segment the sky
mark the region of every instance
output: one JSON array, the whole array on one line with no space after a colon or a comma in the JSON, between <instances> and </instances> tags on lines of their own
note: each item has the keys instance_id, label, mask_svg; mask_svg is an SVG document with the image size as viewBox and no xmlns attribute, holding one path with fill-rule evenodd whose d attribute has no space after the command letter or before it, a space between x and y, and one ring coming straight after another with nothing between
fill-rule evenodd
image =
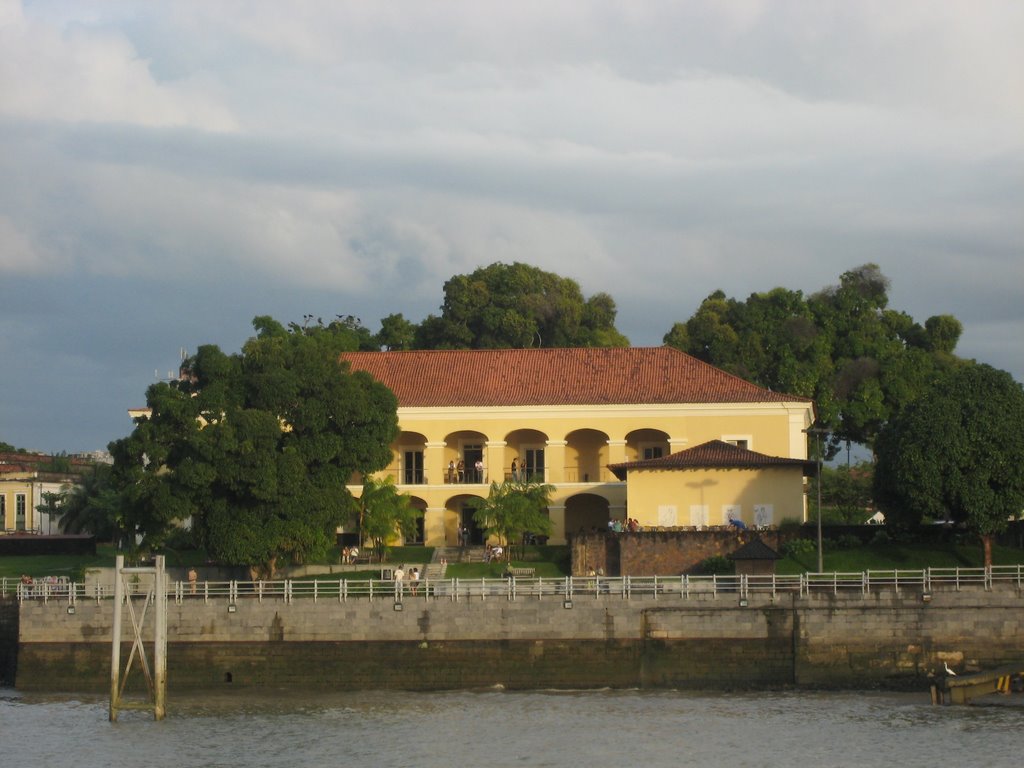
<instances>
[{"instance_id":1,"label":"sky","mask_svg":"<svg viewBox=\"0 0 1024 768\"><path fill-rule=\"evenodd\" d=\"M953 313L965 326L957 353L1024 377L1024 4L1017 0L578 2L210 0L0 0L0 358L3 362L0 441L45 452L95 451L132 431L127 408L145 404L145 389L203 343L239 351L257 314L300 323L304 316L354 315L375 332L382 317L399 312L416 323L440 308L445 280L495 262L524 262L578 281L585 296L607 291L618 307L617 327L637 346L655 345L717 288L738 299L779 286L814 293L861 264L875 262L891 282L890 305L923 323L930 315Z\"/></svg>"}]
</instances>

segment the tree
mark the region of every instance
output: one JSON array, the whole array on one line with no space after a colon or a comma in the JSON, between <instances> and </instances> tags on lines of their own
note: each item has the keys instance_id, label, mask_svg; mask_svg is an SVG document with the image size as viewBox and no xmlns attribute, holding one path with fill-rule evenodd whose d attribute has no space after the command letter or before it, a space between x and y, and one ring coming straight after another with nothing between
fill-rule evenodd
<instances>
[{"instance_id":1,"label":"tree","mask_svg":"<svg viewBox=\"0 0 1024 768\"><path fill-rule=\"evenodd\" d=\"M416 533L416 521L422 513L411 505L411 497L407 494L398 492L391 477L380 480L370 478L365 481L361 496L354 501L360 538L361 543L367 539L371 541L379 562L385 562L388 542L398 534L408 538Z\"/></svg>"},{"instance_id":2,"label":"tree","mask_svg":"<svg viewBox=\"0 0 1024 768\"><path fill-rule=\"evenodd\" d=\"M821 478L823 505L834 509L843 522L849 524L863 524L872 501L872 489L873 467L870 463L859 463L851 467L844 465L834 468L823 465ZM813 494L815 481L811 482L811 490Z\"/></svg>"},{"instance_id":3,"label":"tree","mask_svg":"<svg viewBox=\"0 0 1024 768\"><path fill-rule=\"evenodd\" d=\"M888 522L912 526L927 518L962 524L982 538L986 566L991 565L992 537L1006 529L1008 520L1021 514L1024 502L1024 389L1007 373L985 365L965 364L938 380L929 391L893 419L878 435L874 495Z\"/></svg>"},{"instance_id":4,"label":"tree","mask_svg":"<svg viewBox=\"0 0 1024 768\"><path fill-rule=\"evenodd\" d=\"M351 498L346 486L357 473L365 475L383 468L391 459L390 443L397 434L397 403L391 391L364 373L350 373L340 361L340 352L362 344L349 319L286 328L267 316L253 320L257 335L246 342L240 354L227 355L214 345L204 345L183 366L180 381L153 384L146 393L151 416L139 421L131 436L111 444L117 483L124 493L128 533L143 538L143 548L160 546L174 527L189 519L211 557L228 564L248 566L254 575L273 575L277 561L285 556L296 562L324 553L334 544L334 532L350 512Z\"/></svg>"},{"instance_id":5,"label":"tree","mask_svg":"<svg viewBox=\"0 0 1024 768\"><path fill-rule=\"evenodd\" d=\"M403 350L412 349L414 345L416 332L416 325L405 319L402 313L389 315L381 320L381 328L377 335L377 342L379 346L389 350Z\"/></svg>"},{"instance_id":6,"label":"tree","mask_svg":"<svg viewBox=\"0 0 1024 768\"><path fill-rule=\"evenodd\" d=\"M866 264L842 274L838 283L805 298L801 292L780 288L750 295L745 302L729 298L720 290L710 294L687 322L674 324L663 342L764 387L815 399L819 422L830 429L829 456L848 440L871 446L882 425L921 394L936 374L957 362L952 353L960 333L960 323L950 315L932 316L923 327L905 313L887 308L889 282L876 265Z\"/></svg>"},{"instance_id":7,"label":"tree","mask_svg":"<svg viewBox=\"0 0 1024 768\"><path fill-rule=\"evenodd\" d=\"M500 483L492 482L488 496L474 513L474 520L487 536L497 536L500 543L508 547L506 558L511 560L511 546L518 542L522 545L527 534L550 535L551 523L547 513L547 507L555 490L553 486L527 480L519 481L511 480Z\"/></svg>"},{"instance_id":8,"label":"tree","mask_svg":"<svg viewBox=\"0 0 1024 768\"><path fill-rule=\"evenodd\" d=\"M608 294L600 293L585 301L578 284L574 281L523 263L504 264L499 262L479 269L468 275L455 275L445 283L441 317L429 315L416 330L415 346L420 349L561 347L586 346L628 346L628 340L614 328L616 310L614 302Z\"/></svg>"},{"instance_id":9,"label":"tree","mask_svg":"<svg viewBox=\"0 0 1024 768\"><path fill-rule=\"evenodd\" d=\"M94 464L91 472L82 476L79 483L68 490L59 504L59 527L62 532L74 534L89 533L102 541L111 541L121 546L125 541L123 498L114 481L114 468L104 464Z\"/></svg>"}]
</instances>

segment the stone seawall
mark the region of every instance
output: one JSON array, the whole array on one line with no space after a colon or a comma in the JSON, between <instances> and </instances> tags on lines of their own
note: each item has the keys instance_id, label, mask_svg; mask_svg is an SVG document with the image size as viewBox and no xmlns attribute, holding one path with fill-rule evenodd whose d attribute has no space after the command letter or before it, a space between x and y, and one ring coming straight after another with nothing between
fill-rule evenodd
<instances>
[{"instance_id":1,"label":"stone seawall","mask_svg":"<svg viewBox=\"0 0 1024 768\"><path fill-rule=\"evenodd\" d=\"M751 595L745 606L732 595L668 596L628 600L612 596L577 596L569 609L559 600L489 598L458 601L407 598L399 612L389 600L317 601L237 600L235 612L229 612L226 601L189 600L168 606L168 678L170 690L226 686L297 686L340 689L383 688L421 690L502 685L508 688L601 687L737 688L795 686L859 688L907 688L923 686L928 672L942 667L993 666L1024 661L1024 598L1013 588L993 591L935 592L927 604L918 593L866 595ZM24 602L20 612L16 686L24 690L104 691L110 683L111 602L80 601L71 615L63 602ZM122 657L127 659L127 629Z\"/></svg>"}]
</instances>

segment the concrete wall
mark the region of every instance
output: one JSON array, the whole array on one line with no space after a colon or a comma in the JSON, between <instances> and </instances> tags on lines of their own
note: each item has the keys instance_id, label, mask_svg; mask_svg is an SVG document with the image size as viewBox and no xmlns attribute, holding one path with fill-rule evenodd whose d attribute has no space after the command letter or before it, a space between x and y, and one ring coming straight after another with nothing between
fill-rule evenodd
<instances>
[{"instance_id":1,"label":"concrete wall","mask_svg":"<svg viewBox=\"0 0 1024 768\"><path fill-rule=\"evenodd\" d=\"M191 687L300 685L313 688L397 688L414 690L501 685L511 688L556 687L628 687L737 688L775 686L924 688L927 672L943 667L994 666L1024 660L1022 596L1014 589L992 592L936 592L928 604L918 594L854 596L753 595L743 608L735 596L704 594L625 600L618 597L577 596L568 610L559 599L406 600L401 612L389 600L339 602L300 600L293 603L239 599L236 613L228 613L226 602L169 604L168 680L171 691ZM66 603L24 603L21 610L16 685L25 690L105 690L109 684L111 603L78 602L74 616L66 613Z\"/></svg>"}]
</instances>

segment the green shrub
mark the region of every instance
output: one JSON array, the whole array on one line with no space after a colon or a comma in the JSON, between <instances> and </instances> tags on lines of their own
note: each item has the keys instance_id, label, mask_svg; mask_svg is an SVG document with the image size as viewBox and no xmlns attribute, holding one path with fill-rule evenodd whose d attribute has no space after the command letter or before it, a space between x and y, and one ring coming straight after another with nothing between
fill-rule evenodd
<instances>
[{"instance_id":1,"label":"green shrub","mask_svg":"<svg viewBox=\"0 0 1024 768\"><path fill-rule=\"evenodd\" d=\"M816 546L815 542L809 539L800 538L790 540L783 545L782 549L785 556L792 558L797 558L802 555L812 553L816 551Z\"/></svg>"},{"instance_id":2,"label":"green shrub","mask_svg":"<svg viewBox=\"0 0 1024 768\"><path fill-rule=\"evenodd\" d=\"M861 546L861 542L860 538L852 534L843 534L835 539L835 545L836 549L854 549Z\"/></svg>"},{"instance_id":3,"label":"green shrub","mask_svg":"<svg viewBox=\"0 0 1024 768\"><path fill-rule=\"evenodd\" d=\"M720 555L716 555L705 559L698 564L694 572L700 575L727 575L734 573L734 563L726 557Z\"/></svg>"},{"instance_id":4,"label":"green shrub","mask_svg":"<svg viewBox=\"0 0 1024 768\"><path fill-rule=\"evenodd\" d=\"M873 545L887 545L891 543L891 538L886 530L878 530L872 538L870 543Z\"/></svg>"}]
</instances>

